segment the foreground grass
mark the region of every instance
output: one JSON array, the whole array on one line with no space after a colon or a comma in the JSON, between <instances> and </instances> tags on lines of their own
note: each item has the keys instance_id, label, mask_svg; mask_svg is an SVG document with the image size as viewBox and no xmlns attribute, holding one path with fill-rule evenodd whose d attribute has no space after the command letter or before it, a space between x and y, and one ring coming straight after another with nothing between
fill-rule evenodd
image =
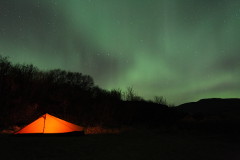
<instances>
[{"instance_id":1,"label":"foreground grass","mask_svg":"<svg viewBox=\"0 0 240 160\"><path fill-rule=\"evenodd\" d=\"M15 159L48 160L74 159L91 160L167 160L240 160L240 139L238 135L204 134L195 134L173 133L169 134L165 133L143 132L139 132L137 133L127 133L119 135L91 135L75 137L26 137L0 136L1 148L0 152L2 159L15 160Z\"/></svg>"}]
</instances>

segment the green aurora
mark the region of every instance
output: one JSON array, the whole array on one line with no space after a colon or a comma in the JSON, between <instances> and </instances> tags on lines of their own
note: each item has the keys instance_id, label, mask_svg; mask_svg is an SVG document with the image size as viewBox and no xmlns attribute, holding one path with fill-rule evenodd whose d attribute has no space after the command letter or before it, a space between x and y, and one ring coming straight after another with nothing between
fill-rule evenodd
<instances>
[{"instance_id":1,"label":"green aurora","mask_svg":"<svg viewBox=\"0 0 240 160\"><path fill-rule=\"evenodd\" d=\"M151 99L155 96L164 96L169 103L178 104L203 98L218 97L224 98L239 97L240 93L240 23L240 1L234 0L110 0L0 0L0 54L8 57L15 63L31 63L41 69L47 70L58 68L71 71L75 71L91 75L98 86L107 89L125 89L131 85L137 94L147 99Z\"/></svg>"}]
</instances>

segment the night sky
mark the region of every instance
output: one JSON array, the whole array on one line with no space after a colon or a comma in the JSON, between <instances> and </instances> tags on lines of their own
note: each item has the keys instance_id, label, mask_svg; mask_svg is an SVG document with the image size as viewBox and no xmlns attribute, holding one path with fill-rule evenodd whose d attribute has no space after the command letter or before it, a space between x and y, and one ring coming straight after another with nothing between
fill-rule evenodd
<instances>
[{"instance_id":1,"label":"night sky","mask_svg":"<svg viewBox=\"0 0 240 160\"><path fill-rule=\"evenodd\" d=\"M125 91L128 86L132 87L138 95L150 100L155 96L164 96L168 102L176 105L186 102L198 100L202 98L219 97L223 98L234 97L239 97L240 91L240 0L234 0L0 0L0 55L9 57L11 62L33 64L40 69L46 70L58 68L90 75L94 78L95 84L104 89L121 89Z\"/></svg>"}]
</instances>

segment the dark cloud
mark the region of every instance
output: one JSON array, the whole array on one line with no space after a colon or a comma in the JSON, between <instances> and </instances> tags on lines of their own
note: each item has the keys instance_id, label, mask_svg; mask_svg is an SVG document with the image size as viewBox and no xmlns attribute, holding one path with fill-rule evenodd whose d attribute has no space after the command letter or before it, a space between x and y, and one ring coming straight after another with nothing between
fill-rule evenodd
<instances>
[{"instance_id":1,"label":"dark cloud","mask_svg":"<svg viewBox=\"0 0 240 160\"><path fill-rule=\"evenodd\" d=\"M107 83L112 80L112 77L117 78L123 73L127 71L127 68L131 66L131 64L124 64L120 57L115 57L113 56L117 54L109 51L106 51L100 47L96 46L96 44L94 43L88 42L87 38L83 40L81 35L75 37L74 44L75 51L79 54L79 69L92 75L98 82Z\"/></svg>"},{"instance_id":2,"label":"dark cloud","mask_svg":"<svg viewBox=\"0 0 240 160\"><path fill-rule=\"evenodd\" d=\"M240 54L236 54L238 53L231 55L230 54L226 54L220 57L217 57L213 63L206 69L209 71L217 75L219 74L223 74L230 73L237 76L237 74L239 79L240 79L240 75L239 73L240 67L240 63L239 58L240 60Z\"/></svg>"},{"instance_id":3,"label":"dark cloud","mask_svg":"<svg viewBox=\"0 0 240 160\"><path fill-rule=\"evenodd\" d=\"M233 57L226 57L220 60L222 61L218 62L217 67L217 68L226 72L238 72L240 69L240 60L239 62L240 56L235 56Z\"/></svg>"},{"instance_id":4,"label":"dark cloud","mask_svg":"<svg viewBox=\"0 0 240 160\"><path fill-rule=\"evenodd\" d=\"M234 80L230 80L232 81L223 82L219 84L213 86L208 89L207 92L208 92L212 93L210 92L217 93L227 92L231 91L229 92L235 91L235 92L239 90L240 88L239 81L237 80L238 81Z\"/></svg>"}]
</instances>

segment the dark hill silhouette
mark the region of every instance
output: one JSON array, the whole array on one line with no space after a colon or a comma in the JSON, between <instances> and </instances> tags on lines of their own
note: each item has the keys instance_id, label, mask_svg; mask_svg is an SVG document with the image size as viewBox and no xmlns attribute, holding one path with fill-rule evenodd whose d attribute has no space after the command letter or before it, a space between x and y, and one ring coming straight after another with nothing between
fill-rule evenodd
<instances>
[{"instance_id":1,"label":"dark hill silhouette","mask_svg":"<svg viewBox=\"0 0 240 160\"><path fill-rule=\"evenodd\" d=\"M210 99L202 99L196 102L192 102L183 104L178 106L177 108L180 110L193 114L202 113L200 114L209 115L226 114L230 112L240 112L240 99L236 98L225 99L217 98L212 98Z\"/></svg>"},{"instance_id":2,"label":"dark hill silhouette","mask_svg":"<svg viewBox=\"0 0 240 160\"><path fill-rule=\"evenodd\" d=\"M189 129L201 130L213 132L219 132L230 133L234 132L239 133L240 131L239 127L240 123L240 99L236 98L225 99L217 98L213 98L211 99L203 99L196 102L192 102L183 104L176 107L177 110L186 113L186 115L182 120L181 127Z\"/></svg>"}]
</instances>

